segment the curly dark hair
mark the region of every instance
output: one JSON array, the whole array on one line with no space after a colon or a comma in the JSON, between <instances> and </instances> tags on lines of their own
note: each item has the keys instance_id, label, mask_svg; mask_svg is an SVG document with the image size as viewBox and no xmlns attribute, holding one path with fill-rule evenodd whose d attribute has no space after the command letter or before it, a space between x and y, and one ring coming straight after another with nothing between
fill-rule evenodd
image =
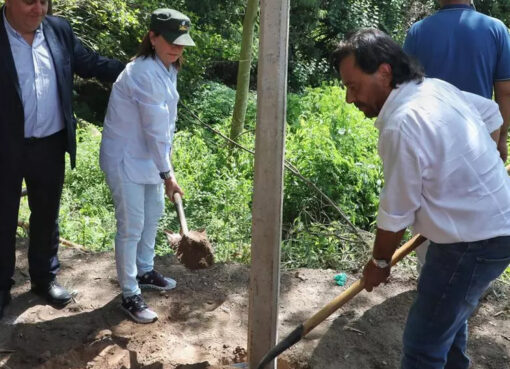
<instances>
[{"instance_id":1,"label":"curly dark hair","mask_svg":"<svg viewBox=\"0 0 510 369\"><path fill-rule=\"evenodd\" d=\"M345 40L341 41L331 56L331 62L334 69L339 73L339 66L342 60L350 55L354 55L356 64L363 72L370 74L375 73L381 64L386 63L391 66L393 77L391 83L391 87L395 88L399 84L410 81L415 81L422 82L424 75L424 71L420 64L404 52L400 46L385 33L375 28L365 28L357 31L351 35Z\"/></svg>"}]
</instances>

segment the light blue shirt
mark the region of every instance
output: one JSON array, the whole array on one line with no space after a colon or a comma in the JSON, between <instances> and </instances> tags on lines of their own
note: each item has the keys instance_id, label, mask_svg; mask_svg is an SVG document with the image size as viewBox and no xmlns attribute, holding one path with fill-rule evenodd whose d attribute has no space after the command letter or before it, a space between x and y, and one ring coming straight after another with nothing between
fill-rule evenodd
<instances>
[{"instance_id":1,"label":"light blue shirt","mask_svg":"<svg viewBox=\"0 0 510 369\"><path fill-rule=\"evenodd\" d=\"M158 173L172 170L169 158L175 129L179 96L177 89L177 69L173 66L167 69L158 58L146 57L139 57L127 64L125 69L119 76L112 89L103 128L100 156L100 165L104 172L116 171L120 166L128 179L132 182L140 184L154 184L163 183Z\"/></svg>"},{"instance_id":2,"label":"light blue shirt","mask_svg":"<svg viewBox=\"0 0 510 369\"><path fill-rule=\"evenodd\" d=\"M45 137L64 129L63 113L61 108L54 63L47 43L44 36L42 23L35 32L35 36L32 45L28 44L21 34L10 25L6 18L4 9L3 17L18 77L24 111L24 137Z\"/></svg>"}]
</instances>

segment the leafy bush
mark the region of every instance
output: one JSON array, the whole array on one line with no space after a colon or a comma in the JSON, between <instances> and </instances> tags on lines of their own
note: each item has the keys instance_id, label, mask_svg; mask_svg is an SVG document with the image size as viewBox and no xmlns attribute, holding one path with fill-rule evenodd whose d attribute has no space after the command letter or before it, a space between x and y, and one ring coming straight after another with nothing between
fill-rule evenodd
<instances>
[{"instance_id":1,"label":"leafy bush","mask_svg":"<svg viewBox=\"0 0 510 369\"><path fill-rule=\"evenodd\" d=\"M187 131L179 132L176 136L173 158L177 179L185 192L185 211L190 229L206 229L210 240L216 247L216 257L220 260L235 260L248 262L251 234L251 207L253 158L247 153L239 152L232 156L228 147L218 136L213 136L208 132L201 129L191 129ZM167 209L162 223L164 227L177 232L179 225L177 216L172 204L167 203ZM225 120L219 129L228 134L229 126Z\"/></svg>"},{"instance_id":2,"label":"leafy bush","mask_svg":"<svg viewBox=\"0 0 510 369\"><path fill-rule=\"evenodd\" d=\"M358 226L369 228L374 220L382 175L376 151L377 135L372 121L364 118L360 112L344 102L344 92L337 86L326 86L306 90L302 95L289 95L286 158L300 170L303 175L311 180L338 204ZM366 250L345 226L340 217L300 180L286 170L284 194L284 235L282 254L285 265L289 266L331 267L341 265L352 269ZM212 227L207 227L210 234L216 233L215 221L222 218L221 227L227 214L218 212L214 217L210 209L221 209L210 197L219 182L218 172L232 180L228 183L230 192L240 193L245 200L250 201L252 181L252 158L243 152L229 153L223 140L196 127L194 135L200 135L201 140L197 142L197 136L186 137L186 147L193 151L198 150L198 155L184 154L182 149L176 142L175 165L179 169L178 174L186 176L183 183L193 191L188 201L195 202L195 198L206 196L209 209L194 209L194 205L189 204L194 217L211 219ZM212 125L224 132L228 132L234 97L232 90L219 84L208 83L194 98L191 104L195 113L180 108L181 123L190 129L192 123L199 123L191 117L197 114L203 122ZM231 199L234 203L230 207L235 210L233 221L226 224L237 229L241 219L246 237L223 249L223 255L237 259L239 254L247 257L249 253L251 219L250 207ZM248 106L247 131L241 137L244 146L252 149L254 144L253 127L255 118L255 99L252 95ZM193 164L193 169L188 168L193 157L201 157L200 161ZM186 168L179 166L186 162ZM196 176L200 173L203 179Z\"/></svg>"},{"instance_id":3,"label":"leafy bush","mask_svg":"<svg viewBox=\"0 0 510 369\"><path fill-rule=\"evenodd\" d=\"M324 85L320 88L309 89L302 95L289 95L288 112L287 159L295 165L305 177L315 183L349 216L351 221L360 228L369 229L375 218L382 177L380 162L377 153L377 134L372 121L367 119L354 106L345 103L345 91L337 86ZM318 197L287 173L285 185L285 197L284 220L290 224L304 209L316 220L335 217L334 211L323 205Z\"/></svg>"},{"instance_id":4,"label":"leafy bush","mask_svg":"<svg viewBox=\"0 0 510 369\"><path fill-rule=\"evenodd\" d=\"M110 249L113 244L115 228L114 208L109 189L104 179L103 173L99 167L99 146L101 138L101 134L92 124L82 125L77 131L77 165L74 171L70 169L68 160L66 160L66 174L60 210L60 236L72 242L84 245L85 247L94 251L99 251ZM29 213L26 199L23 199L20 211L20 218L28 221Z\"/></svg>"},{"instance_id":5,"label":"leafy bush","mask_svg":"<svg viewBox=\"0 0 510 369\"><path fill-rule=\"evenodd\" d=\"M123 0L109 0L105 1L91 0L53 0L53 11L54 15L62 16L70 22L73 29L84 45L101 54L110 57L126 61L133 55L146 28L144 24L140 22L140 10L132 6L136 2Z\"/></svg>"}]
</instances>

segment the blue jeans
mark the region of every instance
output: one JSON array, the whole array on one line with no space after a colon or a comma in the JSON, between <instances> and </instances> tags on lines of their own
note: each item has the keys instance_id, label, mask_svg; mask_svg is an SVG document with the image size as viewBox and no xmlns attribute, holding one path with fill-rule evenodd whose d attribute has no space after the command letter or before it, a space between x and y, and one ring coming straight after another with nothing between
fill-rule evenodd
<instances>
[{"instance_id":1,"label":"blue jeans","mask_svg":"<svg viewBox=\"0 0 510 369\"><path fill-rule=\"evenodd\" d=\"M418 294L409 312L403 338L403 350L402 369L468 369L470 361L466 355L467 337L467 321L477 305L481 296L491 282L499 276L510 263L510 236L505 236L482 241L450 244L440 244L430 243L425 262L418 284Z\"/></svg>"},{"instance_id":2,"label":"blue jeans","mask_svg":"<svg viewBox=\"0 0 510 369\"><path fill-rule=\"evenodd\" d=\"M163 184L139 184L132 182L127 178L121 166L106 175L106 180L111 190L114 203L117 226L117 230L115 238L115 251L116 265L119 283L124 297L129 297L141 293L136 278L153 269L154 249L158 222L163 212L164 206L164 191Z\"/></svg>"}]
</instances>

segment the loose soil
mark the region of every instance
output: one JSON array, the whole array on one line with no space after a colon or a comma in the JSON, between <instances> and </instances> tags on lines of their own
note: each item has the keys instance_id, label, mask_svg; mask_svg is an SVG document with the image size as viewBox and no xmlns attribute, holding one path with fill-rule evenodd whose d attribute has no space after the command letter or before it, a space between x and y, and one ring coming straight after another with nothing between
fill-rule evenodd
<instances>
[{"instance_id":1,"label":"loose soil","mask_svg":"<svg viewBox=\"0 0 510 369\"><path fill-rule=\"evenodd\" d=\"M112 253L89 254L75 249L62 247L60 253L62 268L59 279L66 287L78 291L75 302L60 310L54 309L31 292L26 263L26 240L20 240L17 255L16 284L13 288L13 300L0 324L0 368L13 369L174 369L207 369L220 368L246 360L248 303L249 266L219 263L207 269L190 270L181 265L173 255L156 259L156 268L177 280L177 289L167 292L143 291L146 301L160 316L154 324L142 325L130 321L119 308L120 296ZM375 369L398 368L401 351L401 338L408 309L415 295L416 273L412 269L399 266L394 269L391 282L369 293L362 292L281 356L280 369ZM510 287L498 281L486 297L470 322L469 354L473 360L473 369L510 369ZM338 273L347 271L299 269L282 273L279 306L279 334L281 339L346 288L335 285L333 277ZM359 277L348 273L347 286Z\"/></svg>"},{"instance_id":2,"label":"loose soil","mask_svg":"<svg viewBox=\"0 0 510 369\"><path fill-rule=\"evenodd\" d=\"M205 230L197 231L191 230L186 234L183 235L175 234L167 230L165 232L171 248L175 250L176 256L179 262L189 269L204 269L214 265L214 259L213 248L209 241Z\"/></svg>"}]
</instances>

